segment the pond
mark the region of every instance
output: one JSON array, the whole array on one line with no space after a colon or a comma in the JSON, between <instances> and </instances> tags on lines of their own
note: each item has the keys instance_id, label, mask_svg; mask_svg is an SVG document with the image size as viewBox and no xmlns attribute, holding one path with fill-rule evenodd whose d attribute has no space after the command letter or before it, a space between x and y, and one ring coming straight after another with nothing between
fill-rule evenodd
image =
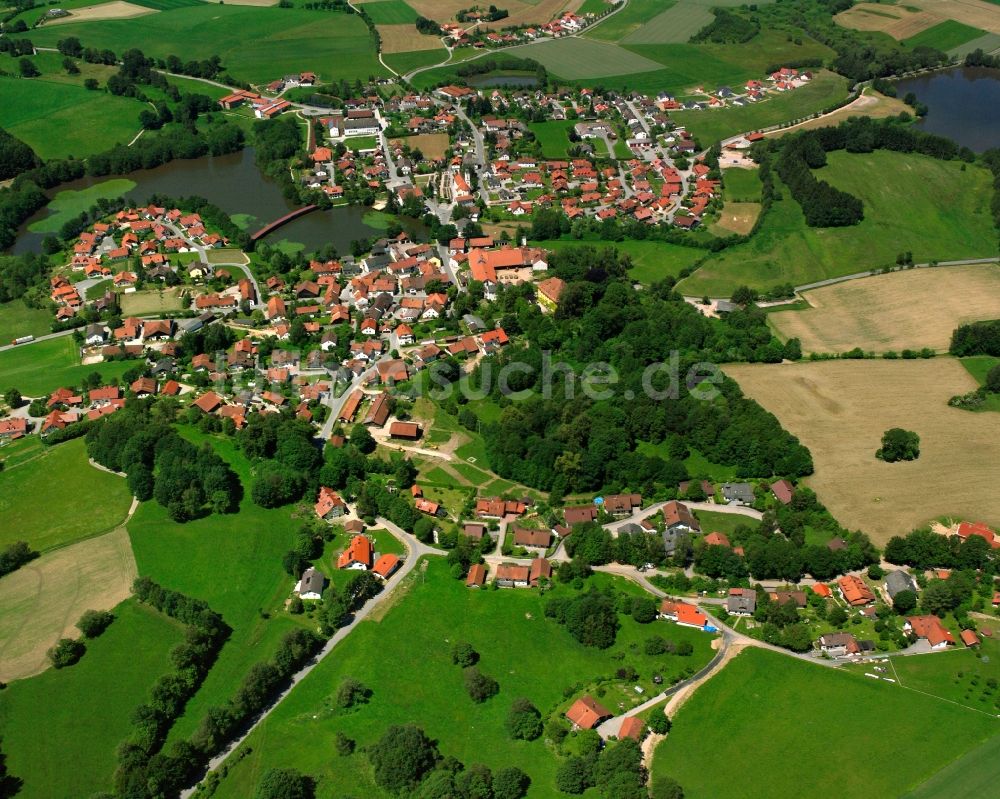
<instances>
[{"instance_id":1,"label":"pond","mask_svg":"<svg viewBox=\"0 0 1000 799\"><path fill-rule=\"evenodd\" d=\"M477 88L534 88L539 86L538 78L531 74L516 74L497 72L490 72L466 77L466 82L471 86Z\"/></svg>"},{"instance_id":2,"label":"pond","mask_svg":"<svg viewBox=\"0 0 1000 799\"><path fill-rule=\"evenodd\" d=\"M900 99L910 92L929 108L928 114L918 123L922 130L945 136L977 152L1000 146L1000 70L977 67L958 67L900 81L896 85Z\"/></svg>"},{"instance_id":3,"label":"pond","mask_svg":"<svg viewBox=\"0 0 1000 799\"><path fill-rule=\"evenodd\" d=\"M88 177L62 185L50 191L50 196L65 190L76 191L91 190L100 194L100 185L116 179L126 178L136 185L125 194L143 204L154 192L175 197L200 196L217 205L232 216L236 222L251 232L295 209L298 205L285 199L279 186L257 168L252 147L240 152L222 156L176 161L151 170L138 171L125 176ZM331 242L341 254L349 253L352 240L382 236L389 220L387 215L356 206L340 206L327 211L316 211L292 222L269 235L264 241L270 244L288 240L309 253ZM28 230L55 212L47 207L33 216L23 225L13 248L14 253L39 252L45 233ZM426 228L419 222L401 220L412 236L426 235Z\"/></svg>"}]
</instances>

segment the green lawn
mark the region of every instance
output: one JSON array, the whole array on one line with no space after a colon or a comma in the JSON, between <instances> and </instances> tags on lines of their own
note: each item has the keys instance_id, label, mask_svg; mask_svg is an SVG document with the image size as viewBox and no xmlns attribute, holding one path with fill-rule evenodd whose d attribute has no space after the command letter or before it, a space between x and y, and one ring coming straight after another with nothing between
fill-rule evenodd
<instances>
[{"instance_id":1,"label":"green lawn","mask_svg":"<svg viewBox=\"0 0 1000 799\"><path fill-rule=\"evenodd\" d=\"M821 69L808 85L741 108L710 109L701 111L676 111L671 113L671 118L679 125L686 127L706 148L715 142L737 134L803 118L832 106L847 96L848 85L845 78Z\"/></svg>"},{"instance_id":2,"label":"green lawn","mask_svg":"<svg viewBox=\"0 0 1000 799\"><path fill-rule=\"evenodd\" d=\"M87 652L76 665L60 670L51 669L30 679L14 682L5 689L0 707L0 729L9 772L25 781L18 799L68 799L110 790L116 762L115 749L131 730L130 717L135 707L147 699L150 687L163 674L171 670L168 651L183 640L182 628L165 616L129 600L115 608L116 619L101 637L87 643Z\"/></svg>"},{"instance_id":3,"label":"green lawn","mask_svg":"<svg viewBox=\"0 0 1000 799\"><path fill-rule=\"evenodd\" d=\"M567 151L571 144L567 134L574 129L576 120L550 120L543 122L531 122L527 125L541 145L542 154L545 158L564 159L568 157Z\"/></svg>"},{"instance_id":4,"label":"green lawn","mask_svg":"<svg viewBox=\"0 0 1000 799\"><path fill-rule=\"evenodd\" d=\"M33 335L38 336L49 332L53 317L49 311L42 309L28 307L22 300L14 300L7 303L0 304L0 345L7 345L16 338L26 335ZM5 390L6 386L2 376L0 376L0 390Z\"/></svg>"},{"instance_id":5,"label":"green lawn","mask_svg":"<svg viewBox=\"0 0 1000 799\"><path fill-rule=\"evenodd\" d=\"M121 361L88 365L81 365L77 346L70 335L20 346L0 353L0 381L3 388L16 387L26 396L46 396L58 387L78 385L82 378L96 371L107 379L115 379L135 365L136 361Z\"/></svg>"},{"instance_id":6,"label":"green lawn","mask_svg":"<svg viewBox=\"0 0 1000 799\"><path fill-rule=\"evenodd\" d=\"M356 152L363 150L370 150L376 148L378 144L378 138L375 136L359 136L344 140L347 147ZM389 225L385 220L385 216L379 217L379 212L374 211L365 213L365 217L373 220L373 226ZM382 219L381 223L375 220Z\"/></svg>"},{"instance_id":7,"label":"green lawn","mask_svg":"<svg viewBox=\"0 0 1000 799\"><path fill-rule=\"evenodd\" d=\"M723 171L724 199L728 202L760 202L762 187L759 175L759 170L755 169L730 168Z\"/></svg>"},{"instance_id":8,"label":"green lawn","mask_svg":"<svg viewBox=\"0 0 1000 799\"><path fill-rule=\"evenodd\" d=\"M757 522L753 519L742 515L705 511L695 511L696 516L700 523L703 533L719 532L729 536L740 526L757 527Z\"/></svg>"},{"instance_id":9,"label":"green lawn","mask_svg":"<svg viewBox=\"0 0 1000 799\"><path fill-rule=\"evenodd\" d=\"M950 797L988 797L996 792L996 778L995 769L1000 753L1000 735L996 735L979 746L946 766L912 791L905 794L903 799L950 799Z\"/></svg>"},{"instance_id":10,"label":"green lawn","mask_svg":"<svg viewBox=\"0 0 1000 799\"><path fill-rule=\"evenodd\" d=\"M383 54L383 59L387 65L399 74L404 75L415 69L440 63L446 59L448 54L444 48L439 49L421 50L401 53Z\"/></svg>"},{"instance_id":11,"label":"green lawn","mask_svg":"<svg viewBox=\"0 0 1000 799\"><path fill-rule=\"evenodd\" d=\"M687 799L702 799L730 795L733 785L739 785L742 799L798 796L807 785L809 795L834 795L847 799L899 795L999 731L997 720L941 701L866 678L843 673L767 651L748 649L696 692L675 716L671 735L656 749L652 775L670 775L682 783ZM705 754L711 752L711 767L706 767ZM766 730L766 743L759 743L762 730ZM948 793L953 796L977 794Z\"/></svg>"},{"instance_id":12,"label":"green lawn","mask_svg":"<svg viewBox=\"0 0 1000 799\"><path fill-rule=\"evenodd\" d=\"M365 3L364 10L376 25L412 24L418 19L418 13L403 0L380 0L376 2Z\"/></svg>"},{"instance_id":13,"label":"green lawn","mask_svg":"<svg viewBox=\"0 0 1000 799\"><path fill-rule=\"evenodd\" d=\"M541 242L540 246L555 250L584 246L605 247L614 247L630 256L633 266L629 271L629 276L638 282L650 284L668 277L676 277L681 270L692 266L699 260L709 255L707 250L662 242L637 240L626 240L619 242L596 240L575 240L567 239Z\"/></svg>"},{"instance_id":14,"label":"green lawn","mask_svg":"<svg viewBox=\"0 0 1000 799\"><path fill-rule=\"evenodd\" d=\"M300 523L292 518L290 507L266 510L252 503L249 496L251 480L250 464L227 438L205 436L186 426L180 432L195 444L209 439L220 456L227 460L243 481L245 492L238 514L214 515L181 525L170 521L165 509L154 502L143 503L128 526L139 574L150 577L165 586L206 601L234 630L199 692L189 701L186 712L171 731L170 741L188 737L194 731L208 707L220 704L230 697L252 664L270 657L282 635L297 624L308 622L302 617L291 617L281 609L295 582L282 570L282 555L290 549Z\"/></svg>"},{"instance_id":15,"label":"green lawn","mask_svg":"<svg viewBox=\"0 0 1000 799\"><path fill-rule=\"evenodd\" d=\"M60 158L70 156L82 157L105 150L115 145L128 143L140 130L138 115L145 106L133 99L113 96L102 91L89 91L80 86L41 78L27 79L0 76L0 94L4 99L0 106L0 126L26 143L43 159Z\"/></svg>"},{"instance_id":16,"label":"green lawn","mask_svg":"<svg viewBox=\"0 0 1000 799\"><path fill-rule=\"evenodd\" d=\"M924 30L901 43L911 48L922 47L930 47L945 52L985 35L986 31L949 19Z\"/></svg>"},{"instance_id":17,"label":"green lawn","mask_svg":"<svg viewBox=\"0 0 1000 799\"><path fill-rule=\"evenodd\" d=\"M111 199L123 196L136 187L136 183L130 179L121 178L103 181L85 189L59 191L47 206L50 215L33 223L28 229L33 232L44 233L57 233L65 222L87 210L101 198Z\"/></svg>"},{"instance_id":18,"label":"green lawn","mask_svg":"<svg viewBox=\"0 0 1000 799\"><path fill-rule=\"evenodd\" d=\"M975 166L937 160L924 156L883 151L857 155L841 151L829 153L828 166L816 172L816 176L863 199L865 218L858 225L846 228L808 228L800 207L777 180L783 199L773 204L756 235L748 242L712 256L694 274L680 285L685 294L727 296L741 283L764 289L785 282L800 285L835 276L892 265L900 251L911 251L916 262L982 257L995 254L995 232L982 198L991 194L989 173Z\"/></svg>"},{"instance_id":19,"label":"green lawn","mask_svg":"<svg viewBox=\"0 0 1000 799\"><path fill-rule=\"evenodd\" d=\"M215 796L220 799L249 797L265 768L294 766L316 777L319 797L351 795L379 798L385 795L373 785L366 759L361 751L347 758L336 757L332 744L337 730L356 740L359 750L376 739L390 723L417 723L438 742L441 752L469 764L480 762L495 768L516 764L532 777L529 797L555 797L554 776L557 762L543 740L516 743L507 737L502 723L513 698L527 696L546 716L563 711L570 700L619 667L632 664L640 674L639 684L649 690L652 671L659 670L668 682L687 667L697 669L710 658L710 636L661 622L643 626L624 616L615 646L604 651L582 647L560 626L544 617L544 600L535 590L473 591L449 576L447 564L436 558L408 578L404 594L380 620L366 619L306 678L248 739L249 755L233 764ZM463 691L461 670L451 664L449 653L453 642L467 640L481 654L480 668L500 682L500 695L480 705L474 704ZM374 692L368 705L346 714L335 711L332 696L345 677L357 677ZM678 642L688 640L696 647L694 656L645 656L640 643L655 633ZM600 700L613 709L619 701L631 706L641 700L631 688L611 678L606 684L607 693ZM619 589L634 593L638 588L618 580ZM554 591L568 595L573 589L561 585Z\"/></svg>"},{"instance_id":20,"label":"green lawn","mask_svg":"<svg viewBox=\"0 0 1000 799\"><path fill-rule=\"evenodd\" d=\"M333 12L206 3L131 19L71 23L32 31L32 39L37 45L54 46L60 38L76 35L86 47L109 48L119 53L130 47L139 47L146 55L163 58L174 53L186 61L219 55L226 70L236 78L253 82L267 82L283 75L308 70L316 72L322 81L365 79L387 74L377 60L373 38L358 15Z\"/></svg>"},{"instance_id":21,"label":"green lawn","mask_svg":"<svg viewBox=\"0 0 1000 799\"><path fill-rule=\"evenodd\" d=\"M45 448L39 456L0 472L0 516L4 521L0 528L0 546L24 539L34 550L43 551L111 530L122 522L127 513L131 499L124 479L92 467L88 463L83 439L75 439L65 443Z\"/></svg>"}]
</instances>

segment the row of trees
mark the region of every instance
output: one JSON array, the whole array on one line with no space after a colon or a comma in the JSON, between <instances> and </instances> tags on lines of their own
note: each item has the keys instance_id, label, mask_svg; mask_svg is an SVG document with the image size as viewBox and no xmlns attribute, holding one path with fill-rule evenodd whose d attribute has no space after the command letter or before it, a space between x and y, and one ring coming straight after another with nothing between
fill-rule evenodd
<instances>
[{"instance_id":1,"label":"row of trees","mask_svg":"<svg viewBox=\"0 0 1000 799\"><path fill-rule=\"evenodd\" d=\"M777 160L776 171L802 209L807 223L810 227L837 227L855 225L863 219L863 206L860 199L831 185L825 181L817 180L812 170L826 165L826 154L817 138L807 133L787 141L781 149Z\"/></svg>"}]
</instances>

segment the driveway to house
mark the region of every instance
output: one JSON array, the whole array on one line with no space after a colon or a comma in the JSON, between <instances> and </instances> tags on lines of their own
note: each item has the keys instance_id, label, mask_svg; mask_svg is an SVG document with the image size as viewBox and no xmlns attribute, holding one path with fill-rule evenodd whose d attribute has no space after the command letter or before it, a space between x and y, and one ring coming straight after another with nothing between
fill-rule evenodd
<instances>
[{"instance_id":1,"label":"driveway to house","mask_svg":"<svg viewBox=\"0 0 1000 799\"><path fill-rule=\"evenodd\" d=\"M764 516L761 512L749 507L734 505L725 505L707 502L681 502L693 511L703 511L739 515L759 521ZM660 502L639 511L631 516L603 525L606 529L616 535L625 524L636 524L660 511L668 502Z\"/></svg>"},{"instance_id":2,"label":"driveway to house","mask_svg":"<svg viewBox=\"0 0 1000 799\"><path fill-rule=\"evenodd\" d=\"M370 600L354 614L350 622L337 630L318 653L300 671L293 675L289 684L237 739L228 744L223 751L211 759L202 778L219 767L229 756L280 704L300 681L306 678L312 671L357 625L391 597L424 555L445 555L443 551L423 544L389 520L380 517L376 519L378 526L383 527L398 538L407 550L402 567L390 578L382 592ZM193 795L197 784L181 792L182 799L187 799Z\"/></svg>"}]
</instances>

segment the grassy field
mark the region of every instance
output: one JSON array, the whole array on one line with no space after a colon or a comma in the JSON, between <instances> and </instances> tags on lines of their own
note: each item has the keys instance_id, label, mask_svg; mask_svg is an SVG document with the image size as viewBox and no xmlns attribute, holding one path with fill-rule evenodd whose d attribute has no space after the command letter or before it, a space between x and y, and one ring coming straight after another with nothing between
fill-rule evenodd
<instances>
[{"instance_id":1,"label":"grassy field","mask_svg":"<svg viewBox=\"0 0 1000 799\"><path fill-rule=\"evenodd\" d=\"M740 235L747 235L753 230L762 209L761 204L756 202L736 202L726 201L718 221L709 229L723 236L733 232Z\"/></svg>"},{"instance_id":2,"label":"grassy field","mask_svg":"<svg viewBox=\"0 0 1000 799\"><path fill-rule=\"evenodd\" d=\"M19 540L26 540L35 550L44 551L112 529L125 518L131 500L124 479L89 466L83 439L75 439L46 449L35 458L0 473L0 514L5 521L0 532L0 546Z\"/></svg>"},{"instance_id":3,"label":"grassy field","mask_svg":"<svg viewBox=\"0 0 1000 799\"><path fill-rule=\"evenodd\" d=\"M676 277L681 270L694 265L695 262L707 254L707 250L661 242L633 240L625 240L620 242L580 240L555 240L542 243L546 248L554 250L583 246L605 247L612 246L632 257L633 266L629 271L630 277L641 283L650 284L668 277Z\"/></svg>"},{"instance_id":4,"label":"grassy field","mask_svg":"<svg viewBox=\"0 0 1000 799\"><path fill-rule=\"evenodd\" d=\"M5 99L0 105L0 126L26 143L43 159L61 158L69 156L82 157L105 150L118 143L127 144L140 129L138 114L144 107L137 101L42 78L26 79L0 76L0 93ZM125 24L139 24L136 20Z\"/></svg>"},{"instance_id":5,"label":"grassy field","mask_svg":"<svg viewBox=\"0 0 1000 799\"><path fill-rule=\"evenodd\" d=\"M116 762L115 749L131 729L130 716L136 706L147 699L147 692L158 677L170 669L168 651L183 640L182 628L162 615L129 601L117 607L115 620L101 637L87 644L87 652L78 664L62 670L52 670L31 679L14 683L5 690L0 709L0 728L9 771L25 781L18 799L66 799L89 796L98 791L109 791Z\"/></svg>"},{"instance_id":6,"label":"grassy field","mask_svg":"<svg viewBox=\"0 0 1000 799\"><path fill-rule=\"evenodd\" d=\"M171 731L171 741L191 735L208 707L221 704L228 698L251 665L270 656L284 632L309 620L284 614L282 607L295 582L281 567L282 556L290 547L300 523L293 518L289 508L264 510L249 499L250 465L229 440L222 438L208 439L190 428L182 428L183 435L198 444L209 439L221 457L228 461L243 481L246 492L238 514L216 515L179 525L170 520L164 508L153 502L143 503L128 526L139 572L168 587L206 601L234 630L200 691L188 704L186 712Z\"/></svg>"},{"instance_id":7,"label":"grassy field","mask_svg":"<svg viewBox=\"0 0 1000 799\"><path fill-rule=\"evenodd\" d=\"M618 42L638 30L667 9L676 4L676 0L629 0L625 7L618 11L612 16L595 27L591 30L586 31L585 35L590 38L611 42Z\"/></svg>"},{"instance_id":8,"label":"grassy field","mask_svg":"<svg viewBox=\"0 0 1000 799\"><path fill-rule=\"evenodd\" d=\"M101 198L111 199L125 195L137 186L134 181L122 178L103 181L85 189L58 191L48 205L49 215L33 223L28 229L33 232L44 233L57 233L65 222L87 210Z\"/></svg>"},{"instance_id":9,"label":"grassy field","mask_svg":"<svg viewBox=\"0 0 1000 799\"><path fill-rule=\"evenodd\" d=\"M388 54L411 52L422 52L432 48L439 47L440 60L444 60L448 56L442 45L440 37L420 33L413 24L408 24L384 25L378 25L376 29L379 34L382 52ZM391 2L391 0L382 0L374 5L380 5L384 2Z\"/></svg>"},{"instance_id":10,"label":"grassy field","mask_svg":"<svg viewBox=\"0 0 1000 799\"><path fill-rule=\"evenodd\" d=\"M939 517L982 520L992 525L1000 524L1000 496L990 488L1000 476L1000 433L989 414L972 414L946 405L949 398L976 388L976 381L956 359L941 357L928 360L853 360L760 366L725 366L726 373L738 381L744 392L777 416L783 425L811 450L816 473L805 480L844 527L864 530L879 544ZM874 458L883 432L893 426L915 431L920 437L920 457L913 462L886 463Z\"/></svg>"},{"instance_id":11,"label":"grassy field","mask_svg":"<svg viewBox=\"0 0 1000 799\"><path fill-rule=\"evenodd\" d=\"M449 138L447 133L434 133L430 134L421 134L393 140L393 143L400 142L408 145L413 149L419 149L425 157L433 159L443 158L449 146Z\"/></svg>"},{"instance_id":12,"label":"grassy field","mask_svg":"<svg viewBox=\"0 0 1000 799\"><path fill-rule=\"evenodd\" d=\"M953 48L948 54L954 58L964 59L967 54L976 50L980 49L987 53L994 53L1000 49L1000 34L994 33L988 33L984 35ZM996 5L1000 5L999 1ZM995 0L988 0L992 2Z\"/></svg>"},{"instance_id":13,"label":"grassy field","mask_svg":"<svg viewBox=\"0 0 1000 799\"><path fill-rule=\"evenodd\" d=\"M120 299L123 314L128 316L161 315L165 312L181 310L184 306L181 296L181 290L177 287L165 287L158 290L149 290L121 295Z\"/></svg>"},{"instance_id":14,"label":"grassy field","mask_svg":"<svg viewBox=\"0 0 1000 799\"><path fill-rule=\"evenodd\" d=\"M709 6L687 0L679 0L637 29L625 36L622 41L629 44L666 44L687 42L714 19Z\"/></svg>"},{"instance_id":15,"label":"grassy field","mask_svg":"<svg viewBox=\"0 0 1000 799\"><path fill-rule=\"evenodd\" d=\"M568 135L577 122L573 120L550 120L543 122L531 122L527 125L541 145L542 155L546 158L564 159L568 157L567 151L571 144Z\"/></svg>"},{"instance_id":16,"label":"grassy field","mask_svg":"<svg viewBox=\"0 0 1000 799\"><path fill-rule=\"evenodd\" d=\"M541 63L555 75L571 80L587 80L655 71L662 67L658 62L614 44L577 37L570 37L543 41L507 49L507 53L516 57L533 59Z\"/></svg>"},{"instance_id":17,"label":"grassy field","mask_svg":"<svg viewBox=\"0 0 1000 799\"><path fill-rule=\"evenodd\" d=\"M913 790L905 794L902 799L947 799L947 797L986 797L995 792L996 786L994 770L997 760L1000 756L1000 735L993 737L943 768Z\"/></svg>"},{"instance_id":18,"label":"grassy field","mask_svg":"<svg viewBox=\"0 0 1000 799\"><path fill-rule=\"evenodd\" d=\"M82 378L96 371L107 379L114 379L134 366L134 362L124 361L86 365L80 364L77 346L69 335L12 348L0 353L0 378L4 391L10 387L16 387L27 397L47 395L58 387L78 385Z\"/></svg>"},{"instance_id":19,"label":"grassy field","mask_svg":"<svg viewBox=\"0 0 1000 799\"><path fill-rule=\"evenodd\" d=\"M385 71L378 62L371 35L358 15L299 9L206 4L195 7L182 8L135 19L70 24L32 31L32 41L41 46L55 46L58 39L76 35L87 47L108 48L120 52L130 47L140 47L146 55L163 58L178 53L184 60L208 58L217 53L230 74L240 79L253 82L266 82L286 74L309 70L315 71L323 82L385 75Z\"/></svg>"},{"instance_id":20,"label":"grassy field","mask_svg":"<svg viewBox=\"0 0 1000 799\"><path fill-rule=\"evenodd\" d=\"M725 202L760 202L762 186L758 169L729 168L723 171L723 194Z\"/></svg>"},{"instance_id":21,"label":"grassy field","mask_svg":"<svg viewBox=\"0 0 1000 799\"><path fill-rule=\"evenodd\" d=\"M831 126L835 126L852 117L867 117L878 119L897 116L903 112L912 113L912 109L896 98L891 98L874 91L871 87L866 87L860 96L847 105L827 115L805 121L796 125L767 133L767 137L778 137L799 131Z\"/></svg>"},{"instance_id":22,"label":"grassy field","mask_svg":"<svg viewBox=\"0 0 1000 799\"><path fill-rule=\"evenodd\" d=\"M553 783L556 761L543 741L519 742L508 739L502 723L513 698L525 695L547 716L565 708L570 698L622 665L633 665L640 674L639 684L648 687L649 673L660 669L667 682L684 667L698 668L710 658L709 636L661 622L643 626L624 616L616 644L605 652L580 646L564 629L543 616L544 600L536 591L469 591L462 581L451 578L444 562L436 559L413 573L399 590L406 592L378 622L365 619L249 738L250 754L232 766L215 797L224 799L249 796L264 769L292 765L317 777L319 797L341 796L346 792L375 799L384 795L373 785L365 756L361 751L345 759L332 756L334 734L339 730L357 740L359 751L392 723L418 723L438 742L442 753L472 764L480 761L494 768L516 764L533 778L529 797L556 796ZM500 695L480 705L470 702L463 689L461 671L449 662L452 643L466 639L481 654L480 668L500 682ZM360 679L374 692L369 705L348 714L335 712L331 695L348 675ZM689 640L696 646L693 657L663 656L655 658L641 654L641 642L655 633L676 641ZM602 700L611 709L620 701L630 706L638 701L632 689L612 679ZM624 591L638 590L623 582L616 583ZM561 585L554 591L569 594L574 590Z\"/></svg>"},{"instance_id":23,"label":"grassy field","mask_svg":"<svg viewBox=\"0 0 1000 799\"><path fill-rule=\"evenodd\" d=\"M14 300L7 303L0 304L0 344L8 344L15 338L26 335L41 335L49 332L52 320L52 314L46 310L28 307L22 300Z\"/></svg>"},{"instance_id":24,"label":"grassy field","mask_svg":"<svg viewBox=\"0 0 1000 799\"><path fill-rule=\"evenodd\" d=\"M965 322L1000 318L1000 268L991 264L912 270L876 276L820 288L804 293L811 307L798 311L779 311L769 314L769 320L781 338L799 337L805 352L843 352L858 346L867 352L929 347L937 351L946 351L954 328Z\"/></svg>"},{"instance_id":25,"label":"grassy field","mask_svg":"<svg viewBox=\"0 0 1000 799\"><path fill-rule=\"evenodd\" d=\"M893 265L899 252L910 251L916 262L995 256L995 235L989 215L980 198L989 195L989 174L984 170L926 157L882 151L853 155L843 151L830 153L827 166L814 174L863 200L865 217L858 225L847 228L807 228L801 209L781 185L782 200L773 204L756 235L748 242L711 257L682 287L688 294L728 297L733 289L742 284L763 288L782 283L801 285L831 277Z\"/></svg>"},{"instance_id":26,"label":"grassy field","mask_svg":"<svg viewBox=\"0 0 1000 799\"><path fill-rule=\"evenodd\" d=\"M925 30L914 36L903 41L904 45L913 48L922 46L934 48L946 52L965 44L984 35L986 32L977 28L951 20L947 20Z\"/></svg>"},{"instance_id":27,"label":"grassy field","mask_svg":"<svg viewBox=\"0 0 1000 799\"><path fill-rule=\"evenodd\" d=\"M1000 20L994 0L910 0L912 6L922 9L934 15L938 19L949 19L996 34L1000 34Z\"/></svg>"},{"instance_id":28,"label":"grassy field","mask_svg":"<svg viewBox=\"0 0 1000 799\"><path fill-rule=\"evenodd\" d=\"M959 359L963 366L969 372L979 385L984 385L987 373L1000 362L1000 358L988 356L972 356ZM984 411L1000 412L1000 395L988 393L984 403L979 410Z\"/></svg>"},{"instance_id":29,"label":"grassy field","mask_svg":"<svg viewBox=\"0 0 1000 799\"><path fill-rule=\"evenodd\" d=\"M415 22L418 16L417 12L403 0L380 0L376 2L366 3L364 9L369 16L376 25L386 25L411 24Z\"/></svg>"},{"instance_id":30,"label":"grassy field","mask_svg":"<svg viewBox=\"0 0 1000 799\"><path fill-rule=\"evenodd\" d=\"M885 685L773 653L749 648L698 690L676 715L670 736L656 748L652 775L671 775L683 785L687 799L704 799L728 795L734 783L740 786L739 796L751 799L798 795L806 784L812 794L835 795L848 799L876 796L896 796L998 732L997 721L929 697L894 690ZM766 723L767 745L747 745ZM705 752L712 752L712 768L705 768ZM849 719L849 733L836 721Z\"/></svg>"},{"instance_id":31,"label":"grassy field","mask_svg":"<svg viewBox=\"0 0 1000 799\"><path fill-rule=\"evenodd\" d=\"M847 94L847 80L839 75L823 70L817 72L813 80L805 86L773 97L753 105L701 111L673 111L671 116L677 124L686 127L706 147L716 141L744 132L751 131L801 118L823 110L843 99Z\"/></svg>"},{"instance_id":32,"label":"grassy field","mask_svg":"<svg viewBox=\"0 0 1000 799\"><path fill-rule=\"evenodd\" d=\"M754 528L758 526L757 521L751 518L737 514L704 511L696 511L695 514L701 526L703 533L719 532L729 536L739 527L744 526Z\"/></svg>"},{"instance_id":33,"label":"grassy field","mask_svg":"<svg viewBox=\"0 0 1000 799\"><path fill-rule=\"evenodd\" d=\"M121 526L113 532L66 546L46 554L0 580L0 680L7 682L37 674L50 667L46 652L59 638L80 636L75 624L86 609L109 610L130 596L132 584L137 574L127 531Z\"/></svg>"},{"instance_id":34,"label":"grassy field","mask_svg":"<svg viewBox=\"0 0 1000 799\"><path fill-rule=\"evenodd\" d=\"M447 51L442 48L423 50L400 53L384 54L383 59L387 65L401 75L404 75L415 69L433 65L441 62L447 58Z\"/></svg>"}]
</instances>

